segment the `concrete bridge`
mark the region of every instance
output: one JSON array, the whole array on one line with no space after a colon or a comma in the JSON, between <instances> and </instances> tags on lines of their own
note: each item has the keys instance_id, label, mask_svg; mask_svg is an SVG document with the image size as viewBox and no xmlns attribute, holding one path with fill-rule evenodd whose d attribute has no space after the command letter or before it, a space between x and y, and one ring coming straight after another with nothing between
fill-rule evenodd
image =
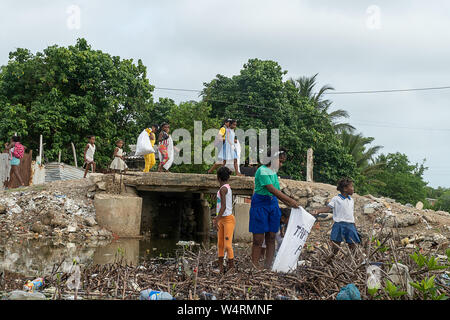
<instances>
[{"instance_id":1,"label":"concrete bridge","mask_svg":"<svg viewBox=\"0 0 450 320\"><path fill-rule=\"evenodd\" d=\"M166 192L186 192L210 194L216 194L220 186L218 182L215 174L197 174L175 173L160 173L156 172L148 173L128 173L122 176L122 180L125 186L135 188L139 191ZM254 177L232 176L229 181L230 186L232 189L233 195L252 195L254 187Z\"/></svg>"},{"instance_id":2,"label":"concrete bridge","mask_svg":"<svg viewBox=\"0 0 450 320\"><path fill-rule=\"evenodd\" d=\"M98 175L93 175L98 191L103 191L96 194L94 202L98 223L102 226L122 237L136 237L149 233L156 235L184 239L198 236L208 238L211 225L211 206L212 198L206 195L216 194L219 187L219 183L215 174L157 173L130 172L123 175L116 174ZM239 202L234 204L234 211L237 222L237 227L235 231L235 240L247 240L251 237L248 231L248 221L249 207L248 203ZM233 196L251 196L254 188L254 177L232 176L229 182L233 192Z\"/></svg>"}]
</instances>

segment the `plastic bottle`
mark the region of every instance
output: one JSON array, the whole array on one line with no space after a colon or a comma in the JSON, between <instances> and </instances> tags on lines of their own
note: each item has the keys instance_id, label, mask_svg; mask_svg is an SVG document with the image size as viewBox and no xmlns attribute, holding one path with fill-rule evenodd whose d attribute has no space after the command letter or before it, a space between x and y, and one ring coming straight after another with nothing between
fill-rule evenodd
<instances>
[{"instance_id":1,"label":"plastic bottle","mask_svg":"<svg viewBox=\"0 0 450 320\"><path fill-rule=\"evenodd\" d=\"M200 299L203 300L217 300L216 296L210 293L208 293L204 291L200 294Z\"/></svg>"},{"instance_id":2,"label":"plastic bottle","mask_svg":"<svg viewBox=\"0 0 450 320\"><path fill-rule=\"evenodd\" d=\"M162 291L156 291L149 289L141 291L140 296L140 300L175 300L170 293Z\"/></svg>"}]
</instances>

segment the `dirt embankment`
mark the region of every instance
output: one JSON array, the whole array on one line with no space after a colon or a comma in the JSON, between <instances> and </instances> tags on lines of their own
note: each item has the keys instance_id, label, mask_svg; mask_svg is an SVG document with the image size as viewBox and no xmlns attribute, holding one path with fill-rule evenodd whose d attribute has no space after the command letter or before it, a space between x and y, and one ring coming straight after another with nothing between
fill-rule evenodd
<instances>
[{"instance_id":1,"label":"dirt embankment","mask_svg":"<svg viewBox=\"0 0 450 320\"><path fill-rule=\"evenodd\" d=\"M371 237L381 231L383 234L392 233L401 244L412 249L418 246L426 248L435 247L448 248L450 236L450 212L416 209L415 207L405 206L388 198L376 198L371 195L363 196L354 194L355 208L355 222L358 229L363 236ZM336 187L326 184L287 180L281 180L281 188L283 192L297 200L307 211L313 209L325 206L332 198L338 194ZM329 237L332 223L332 213L323 218L318 218L320 224L314 228L311 235L313 239L322 233Z\"/></svg>"},{"instance_id":2,"label":"dirt embankment","mask_svg":"<svg viewBox=\"0 0 450 320\"><path fill-rule=\"evenodd\" d=\"M4 191L0 193L0 234L2 238L16 237L33 238L51 238L62 241L93 241L109 239L113 236L109 231L98 226L95 217L95 211L93 203L93 198L97 189L95 182L91 178L82 180L60 181L29 187Z\"/></svg>"}]
</instances>

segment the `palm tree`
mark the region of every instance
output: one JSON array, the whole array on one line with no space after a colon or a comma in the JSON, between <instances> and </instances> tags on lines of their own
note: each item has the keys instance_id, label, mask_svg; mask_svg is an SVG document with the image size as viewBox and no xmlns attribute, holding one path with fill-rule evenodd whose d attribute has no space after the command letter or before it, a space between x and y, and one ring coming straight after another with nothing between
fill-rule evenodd
<instances>
[{"instance_id":1,"label":"palm tree","mask_svg":"<svg viewBox=\"0 0 450 320\"><path fill-rule=\"evenodd\" d=\"M316 78L318 74L313 75L315 76L309 77L304 76L297 79L296 80L292 78L289 80L296 88L301 97L303 97L309 100L319 110L326 113L333 124L334 129L337 133L348 132L352 132L356 129L348 123L339 123L338 120L342 118L349 118L348 112L342 109L338 109L334 111L330 112L328 111L333 101L326 99L324 99L324 95L329 91L334 90L334 88L328 85L322 86L316 93L314 90L316 86Z\"/></svg>"},{"instance_id":2,"label":"palm tree","mask_svg":"<svg viewBox=\"0 0 450 320\"><path fill-rule=\"evenodd\" d=\"M360 133L354 134L344 131L340 133L340 138L344 147L353 158L361 174L367 178L367 183L375 185L383 185L384 183L374 178L374 176L381 172L384 169L385 163L374 157L383 146L373 146L369 148L365 147L374 141L374 137L365 137Z\"/></svg>"}]
</instances>

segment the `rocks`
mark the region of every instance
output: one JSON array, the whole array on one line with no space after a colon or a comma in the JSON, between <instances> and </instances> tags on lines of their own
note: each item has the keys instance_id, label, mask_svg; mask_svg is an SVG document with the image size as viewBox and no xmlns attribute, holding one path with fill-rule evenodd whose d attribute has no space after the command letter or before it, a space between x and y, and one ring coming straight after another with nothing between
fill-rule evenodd
<instances>
[{"instance_id":1,"label":"rocks","mask_svg":"<svg viewBox=\"0 0 450 320\"><path fill-rule=\"evenodd\" d=\"M0 205L0 214L6 214L7 213L7 209L6 206L2 205Z\"/></svg>"},{"instance_id":2,"label":"rocks","mask_svg":"<svg viewBox=\"0 0 450 320\"><path fill-rule=\"evenodd\" d=\"M96 184L97 188L103 191L106 191L107 189L107 183L104 181L100 181L102 182L99 182Z\"/></svg>"},{"instance_id":3,"label":"rocks","mask_svg":"<svg viewBox=\"0 0 450 320\"><path fill-rule=\"evenodd\" d=\"M77 225L76 223L72 223L67 227L67 231L70 233L76 232L77 230Z\"/></svg>"},{"instance_id":4,"label":"rocks","mask_svg":"<svg viewBox=\"0 0 450 320\"><path fill-rule=\"evenodd\" d=\"M90 173L88 177L91 182L91 183L95 184L102 181L104 175L100 173Z\"/></svg>"},{"instance_id":5,"label":"rocks","mask_svg":"<svg viewBox=\"0 0 450 320\"><path fill-rule=\"evenodd\" d=\"M96 220L92 217L88 217L84 218L84 221L86 225L92 227L96 225L97 225L97 224Z\"/></svg>"},{"instance_id":6,"label":"rocks","mask_svg":"<svg viewBox=\"0 0 450 320\"><path fill-rule=\"evenodd\" d=\"M34 222L31 228L31 232L32 231L36 233L43 233L44 229L44 225L39 221Z\"/></svg>"},{"instance_id":7,"label":"rocks","mask_svg":"<svg viewBox=\"0 0 450 320\"><path fill-rule=\"evenodd\" d=\"M420 200L418 203L417 201L415 208L419 210L422 210L424 206L424 205Z\"/></svg>"},{"instance_id":8,"label":"rocks","mask_svg":"<svg viewBox=\"0 0 450 320\"><path fill-rule=\"evenodd\" d=\"M383 204L377 202L373 202L371 203L365 204L363 208L363 214L372 214L378 209L383 207Z\"/></svg>"},{"instance_id":9,"label":"rocks","mask_svg":"<svg viewBox=\"0 0 450 320\"><path fill-rule=\"evenodd\" d=\"M68 226L68 222L67 219L63 219L65 218L61 215L56 215L51 221L51 226L54 227L59 227L64 228Z\"/></svg>"},{"instance_id":10,"label":"rocks","mask_svg":"<svg viewBox=\"0 0 450 320\"><path fill-rule=\"evenodd\" d=\"M417 224L422 221L420 216L412 215L405 215L401 216L392 214L388 215L384 218L385 226L391 228L399 228L411 226ZM380 218L378 222L382 222Z\"/></svg>"},{"instance_id":11,"label":"rocks","mask_svg":"<svg viewBox=\"0 0 450 320\"><path fill-rule=\"evenodd\" d=\"M20 290L16 290L7 294L5 300L46 300L46 299L45 295L39 292L28 292Z\"/></svg>"}]
</instances>

